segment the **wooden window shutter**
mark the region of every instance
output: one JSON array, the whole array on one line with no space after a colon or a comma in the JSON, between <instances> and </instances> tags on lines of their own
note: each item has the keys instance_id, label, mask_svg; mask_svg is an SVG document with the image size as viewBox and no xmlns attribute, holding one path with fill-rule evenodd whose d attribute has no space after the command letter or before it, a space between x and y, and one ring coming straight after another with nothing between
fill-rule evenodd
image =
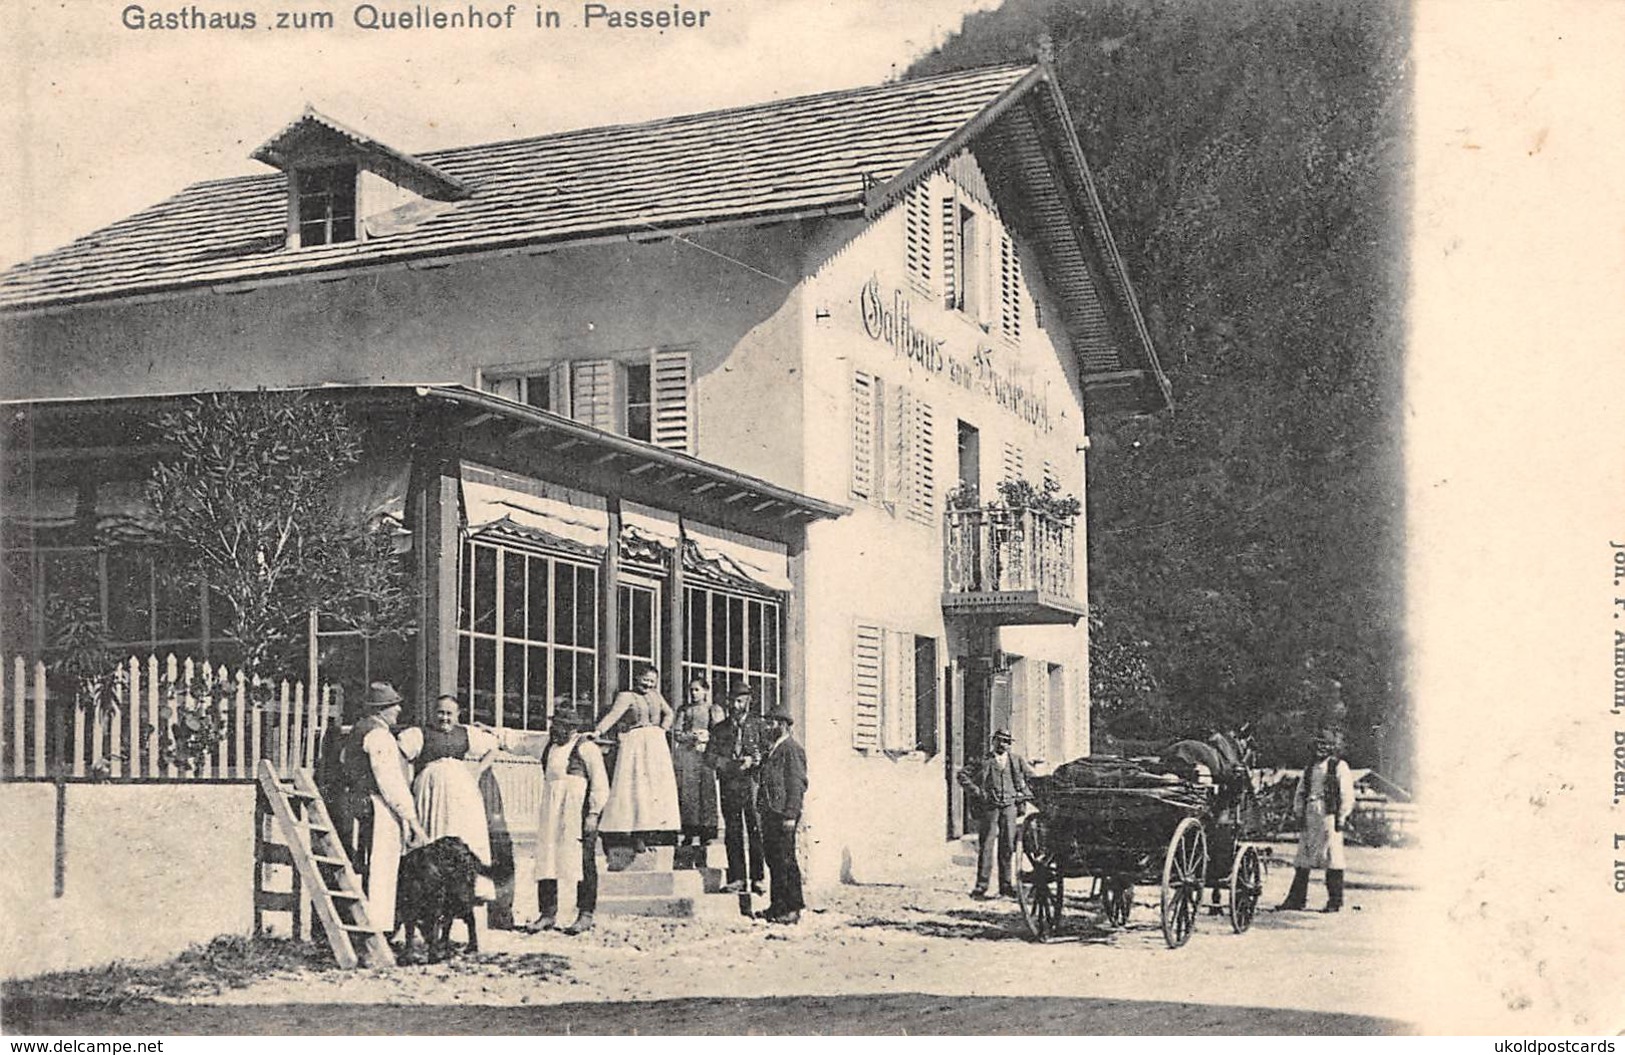
<instances>
[{"instance_id":1,"label":"wooden window shutter","mask_svg":"<svg viewBox=\"0 0 1625 1055\"><path fill-rule=\"evenodd\" d=\"M1020 341L1021 282L1019 257L1016 253L1014 243L1006 231L1001 234L1000 255L1000 329L1003 336L1012 341Z\"/></svg>"},{"instance_id":2,"label":"wooden window shutter","mask_svg":"<svg viewBox=\"0 0 1625 1055\"><path fill-rule=\"evenodd\" d=\"M904 207L905 248L907 272L911 283L919 292L930 294L932 287L931 193L928 180L923 180L910 189L906 197Z\"/></svg>"},{"instance_id":3,"label":"wooden window shutter","mask_svg":"<svg viewBox=\"0 0 1625 1055\"><path fill-rule=\"evenodd\" d=\"M958 203L955 195L951 193L943 198L941 211L942 277L944 302L948 308L958 308L962 306L959 269L958 222Z\"/></svg>"},{"instance_id":4,"label":"wooden window shutter","mask_svg":"<svg viewBox=\"0 0 1625 1055\"><path fill-rule=\"evenodd\" d=\"M549 369L550 381L550 405L548 409L555 413L568 417L572 416L571 385L572 364L566 360L552 364Z\"/></svg>"},{"instance_id":5,"label":"wooden window shutter","mask_svg":"<svg viewBox=\"0 0 1625 1055\"><path fill-rule=\"evenodd\" d=\"M1030 688L1028 695L1030 716L1027 726L1028 734L1022 749L1026 758L1044 757L1047 748L1050 719L1048 664L1041 660L1027 662Z\"/></svg>"},{"instance_id":6,"label":"wooden window shutter","mask_svg":"<svg viewBox=\"0 0 1625 1055\"><path fill-rule=\"evenodd\" d=\"M571 397L572 417L576 420L607 431L624 431L624 409L620 403L619 364L611 360L583 360L572 363L571 384Z\"/></svg>"},{"instance_id":7,"label":"wooden window shutter","mask_svg":"<svg viewBox=\"0 0 1625 1055\"><path fill-rule=\"evenodd\" d=\"M882 486L879 491L884 503L893 514L908 506L913 477L912 450L913 408L915 401L910 391L902 386L894 386L894 393L884 405L884 453Z\"/></svg>"},{"instance_id":8,"label":"wooden window shutter","mask_svg":"<svg viewBox=\"0 0 1625 1055\"><path fill-rule=\"evenodd\" d=\"M880 747L882 703L885 693L885 632L876 625L858 623L855 628L853 652L854 698L853 731L853 747L864 750Z\"/></svg>"},{"instance_id":9,"label":"wooden window shutter","mask_svg":"<svg viewBox=\"0 0 1625 1055\"><path fill-rule=\"evenodd\" d=\"M885 631L885 680L882 704L882 748L887 751L910 752L916 749L914 698L915 677L913 635L895 631Z\"/></svg>"},{"instance_id":10,"label":"wooden window shutter","mask_svg":"<svg viewBox=\"0 0 1625 1055\"><path fill-rule=\"evenodd\" d=\"M1012 482L1021 480L1025 478L1024 452L1019 446L1013 443L1006 441L1003 446L1003 469L1004 479Z\"/></svg>"},{"instance_id":11,"label":"wooden window shutter","mask_svg":"<svg viewBox=\"0 0 1625 1055\"><path fill-rule=\"evenodd\" d=\"M851 494L856 498L868 500L875 497L876 428L875 415L875 378L862 371L853 371L853 446Z\"/></svg>"},{"instance_id":12,"label":"wooden window shutter","mask_svg":"<svg viewBox=\"0 0 1625 1055\"><path fill-rule=\"evenodd\" d=\"M1052 489L1059 490L1060 483L1054 462L1047 459L1043 463L1043 483L1046 489Z\"/></svg>"},{"instance_id":13,"label":"wooden window shutter","mask_svg":"<svg viewBox=\"0 0 1625 1055\"><path fill-rule=\"evenodd\" d=\"M686 453L694 453L694 443L691 396L692 372L690 351L684 349L656 349L651 352L652 442L657 446Z\"/></svg>"},{"instance_id":14,"label":"wooden window shutter","mask_svg":"<svg viewBox=\"0 0 1625 1055\"><path fill-rule=\"evenodd\" d=\"M912 402L910 446L911 467L907 508L907 517L928 526L935 524L934 419L930 404L917 399Z\"/></svg>"},{"instance_id":15,"label":"wooden window shutter","mask_svg":"<svg viewBox=\"0 0 1625 1055\"><path fill-rule=\"evenodd\" d=\"M501 397L517 402L523 402L522 395L522 378L517 377L483 378L485 390Z\"/></svg>"}]
</instances>

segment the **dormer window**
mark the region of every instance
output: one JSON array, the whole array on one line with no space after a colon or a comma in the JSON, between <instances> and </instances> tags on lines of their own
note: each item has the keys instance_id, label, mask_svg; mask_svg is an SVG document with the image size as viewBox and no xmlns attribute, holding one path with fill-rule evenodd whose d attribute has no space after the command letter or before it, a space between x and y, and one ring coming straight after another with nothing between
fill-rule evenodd
<instances>
[{"instance_id":1,"label":"dormer window","mask_svg":"<svg viewBox=\"0 0 1625 1055\"><path fill-rule=\"evenodd\" d=\"M298 216L298 244L303 248L357 240L356 203L357 170L355 165L331 165L315 168L295 170L294 177Z\"/></svg>"},{"instance_id":2,"label":"dormer window","mask_svg":"<svg viewBox=\"0 0 1625 1055\"><path fill-rule=\"evenodd\" d=\"M471 189L461 180L420 159L387 146L307 108L302 115L255 151L252 157L288 174L287 246L291 249L336 245L384 237L428 221L471 195Z\"/></svg>"}]
</instances>

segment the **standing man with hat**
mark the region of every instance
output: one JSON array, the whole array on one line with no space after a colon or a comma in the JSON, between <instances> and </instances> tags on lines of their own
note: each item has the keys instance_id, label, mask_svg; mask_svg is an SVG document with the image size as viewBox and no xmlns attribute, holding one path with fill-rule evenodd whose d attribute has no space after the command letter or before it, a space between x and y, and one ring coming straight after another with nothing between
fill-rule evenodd
<instances>
[{"instance_id":1,"label":"standing man with hat","mask_svg":"<svg viewBox=\"0 0 1625 1055\"><path fill-rule=\"evenodd\" d=\"M1006 729L999 729L992 735L990 753L960 773L959 782L965 790L967 806L974 811L979 844L977 879L970 896L977 899L986 899L997 851L1000 896L1015 896L1012 872L1018 806L1031 799L1030 781L1033 774L1027 762L1009 750L1014 738Z\"/></svg>"},{"instance_id":2,"label":"standing man with hat","mask_svg":"<svg viewBox=\"0 0 1625 1055\"><path fill-rule=\"evenodd\" d=\"M748 684L739 684L730 693L728 717L712 727L704 761L717 772L727 858L727 882L723 892L743 893L748 879L752 893L761 894L764 876L762 827L758 807L758 784L761 764L766 745L766 732L762 723L750 713L753 696Z\"/></svg>"},{"instance_id":3,"label":"standing man with hat","mask_svg":"<svg viewBox=\"0 0 1625 1055\"><path fill-rule=\"evenodd\" d=\"M796 833L808 784L806 755L802 746L789 735L794 719L781 704L767 718L768 747L761 764L760 801L763 846L770 875L770 905L761 915L770 923L797 924L804 906L801 875L797 858Z\"/></svg>"},{"instance_id":4,"label":"standing man with hat","mask_svg":"<svg viewBox=\"0 0 1625 1055\"><path fill-rule=\"evenodd\" d=\"M367 713L352 729L340 750L340 769L349 806L344 812L360 831L348 833L355 866L362 877L367 897L369 919L387 935L395 929L395 897L401 851L428 842L418 818L410 789L408 764L393 732L404 700L388 682L373 682L362 700Z\"/></svg>"},{"instance_id":5,"label":"standing man with hat","mask_svg":"<svg viewBox=\"0 0 1625 1055\"><path fill-rule=\"evenodd\" d=\"M1311 869L1325 868L1328 899L1324 912L1333 913L1342 910L1346 862L1343 831L1355 804L1355 789L1350 768L1342 757L1341 735L1329 729L1318 734L1312 744L1312 760L1299 782L1293 806L1302 823L1292 884L1287 897L1277 910L1303 910L1306 906Z\"/></svg>"},{"instance_id":6,"label":"standing man with hat","mask_svg":"<svg viewBox=\"0 0 1625 1055\"><path fill-rule=\"evenodd\" d=\"M538 917L524 929L537 932L554 928L561 910L575 910L575 920L562 932L574 936L593 929L598 891L597 846L600 818L610 798L610 782L601 750L591 735L581 733L587 717L566 700L557 703L549 724L547 742L537 751L522 730L499 730L504 749L539 757L543 767L543 781L535 857L538 904ZM561 899L561 884L566 897Z\"/></svg>"}]
</instances>

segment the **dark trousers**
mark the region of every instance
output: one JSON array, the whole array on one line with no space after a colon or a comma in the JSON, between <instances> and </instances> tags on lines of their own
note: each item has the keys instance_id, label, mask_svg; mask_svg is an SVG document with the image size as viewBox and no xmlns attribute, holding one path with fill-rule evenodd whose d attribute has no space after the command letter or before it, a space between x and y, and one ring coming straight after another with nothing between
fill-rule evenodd
<instances>
[{"instance_id":1,"label":"dark trousers","mask_svg":"<svg viewBox=\"0 0 1625 1055\"><path fill-rule=\"evenodd\" d=\"M1017 812L1014 805L988 807L977 815L976 820L979 845L976 890L984 891L988 888L993 872L996 841L999 884L1001 892L1013 888L1011 867L1014 851Z\"/></svg>"},{"instance_id":2,"label":"dark trousers","mask_svg":"<svg viewBox=\"0 0 1625 1055\"><path fill-rule=\"evenodd\" d=\"M720 783L720 798L726 837L725 842L727 858L727 882L745 882L748 847L749 880L756 884L764 879L762 823L757 804L757 782L752 779L743 781L725 780Z\"/></svg>"},{"instance_id":3,"label":"dark trousers","mask_svg":"<svg viewBox=\"0 0 1625 1055\"><path fill-rule=\"evenodd\" d=\"M583 840L583 875L577 885L577 907L579 913L591 913L595 911L598 893L598 874L596 856L596 838ZM542 879L537 882L539 915L555 916L558 908L557 879Z\"/></svg>"},{"instance_id":4,"label":"dark trousers","mask_svg":"<svg viewBox=\"0 0 1625 1055\"><path fill-rule=\"evenodd\" d=\"M776 915L799 911L804 908L801 874L797 857L795 827L785 828L785 816L765 811L761 816L763 845L770 874L770 904L767 911Z\"/></svg>"}]
</instances>

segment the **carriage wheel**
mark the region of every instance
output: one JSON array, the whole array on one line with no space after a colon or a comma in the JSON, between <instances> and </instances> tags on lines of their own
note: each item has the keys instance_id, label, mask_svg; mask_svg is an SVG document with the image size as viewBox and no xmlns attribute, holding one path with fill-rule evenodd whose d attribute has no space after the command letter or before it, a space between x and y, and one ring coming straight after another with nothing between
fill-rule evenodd
<instances>
[{"instance_id":1,"label":"carriage wheel","mask_svg":"<svg viewBox=\"0 0 1625 1055\"><path fill-rule=\"evenodd\" d=\"M1107 876L1102 879L1101 903L1106 921L1112 925L1120 927L1127 924L1133 906L1134 886L1121 877Z\"/></svg>"},{"instance_id":2,"label":"carriage wheel","mask_svg":"<svg viewBox=\"0 0 1625 1055\"><path fill-rule=\"evenodd\" d=\"M1262 890L1262 871L1260 858L1256 848L1247 845L1236 856L1229 876L1229 914L1233 930L1238 934L1246 931L1253 921Z\"/></svg>"},{"instance_id":3,"label":"carriage wheel","mask_svg":"<svg viewBox=\"0 0 1625 1055\"><path fill-rule=\"evenodd\" d=\"M1062 876L1047 848L1041 815L1033 815L1022 825L1015 863L1017 898L1024 922L1034 939L1040 942L1046 941L1057 931L1063 908L1064 885Z\"/></svg>"},{"instance_id":4,"label":"carriage wheel","mask_svg":"<svg viewBox=\"0 0 1625 1055\"><path fill-rule=\"evenodd\" d=\"M1205 886L1207 859L1206 834L1197 818L1186 817L1176 828L1165 855L1161 888L1161 917L1164 936L1169 949L1178 948L1187 942L1195 924Z\"/></svg>"}]
</instances>

